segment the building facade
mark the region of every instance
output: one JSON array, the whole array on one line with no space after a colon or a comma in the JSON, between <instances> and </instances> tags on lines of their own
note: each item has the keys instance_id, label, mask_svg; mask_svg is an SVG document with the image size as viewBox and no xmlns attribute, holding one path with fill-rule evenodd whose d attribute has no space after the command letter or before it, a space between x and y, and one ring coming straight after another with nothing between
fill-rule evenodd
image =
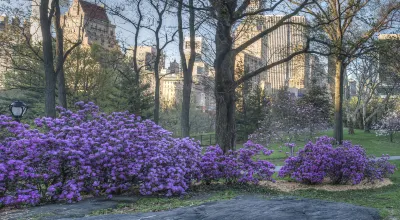
<instances>
[{"instance_id":1,"label":"building facade","mask_svg":"<svg viewBox=\"0 0 400 220\"><path fill-rule=\"evenodd\" d=\"M118 47L115 32L116 26L112 24L107 15L105 8L101 6L88 2L81 0L74 0L71 6L64 16L63 19L63 24L64 36L66 40L72 43L79 42L77 41L82 40L82 47L90 47L90 45L96 44L100 46L105 49L118 49Z\"/></svg>"},{"instance_id":2,"label":"building facade","mask_svg":"<svg viewBox=\"0 0 400 220\"><path fill-rule=\"evenodd\" d=\"M303 25L307 22L304 16L294 16L287 20L293 23L278 27L277 29L249 46L236 57L236 69L235 74L239 75L248 73L266 65L271 64L285 58L297 50L302 49L306 42L305 31ZM309 77L308 65L309 59L308 55L304 54L295 57L290 61L273 67L262 73L252 79L252 84L256 85L260 85L270 93L274 93L281 88L286 87L304 91L307 85ZM235 47L238 47L263 31L274 26L282 19L284 15L258 15L250 17L246 20L239 27L235 34Z\"/></svg>"}]
</instances>

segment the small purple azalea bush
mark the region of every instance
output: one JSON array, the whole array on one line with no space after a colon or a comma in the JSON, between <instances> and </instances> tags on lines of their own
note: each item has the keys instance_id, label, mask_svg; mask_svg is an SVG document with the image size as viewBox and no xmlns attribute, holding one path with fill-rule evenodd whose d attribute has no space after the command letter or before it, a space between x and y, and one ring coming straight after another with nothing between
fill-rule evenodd
<instances>
[{"instance_id":1,"label":"small purple azalea bush","mask_svg":"<svg viewBox=\"0 0 400 220\"><path fill-rule=\"evenodd\" d=\"M299 182L307 184L317 184L321 183L327 178L332 184L358 184L365 180L368 182L373 182L377 180L382 180L395 172L396 168L394 165L390 164L388 160L389 156L387 155L379 159L368 157L362 147L357 145L352 145L351 142L344 141L342 145L338 147L334 148L335 139L324 136L317 139L315 143L310 142L306 144L304 148L299 150L298 155L293 157L289 157L280 171L278 177L289 177Z\"/></svg>"},{"instance_id":2,"label":"small purple azalea bush","mask_svg":"<svg viewBox=\"0 0 400 220\"><path fill-rule=\"evenodd\" d=\"M259 155L270 155L274 152L260 145L249 141L243 145L244 147L235 151L230 151L224 154L221 148L217 146L212 146L207 149L202 158L200 163L200 167L202 175L202 180L209 184L213 181L223 180L227 183L252 183L256 184L262 180L275 181L271 178L274 173L275 166L268 161L259 159Z\"/></svg>"},{"instance_id":3,"label":"small purple azalea bush","mask_svg":"<svg viewBox=\"0 0 400 220\"><path fill-rule=\"evenodd\" d=\"M172 134L149 120L144 120L127 112L106 114L101 112L97 106L92 103L77 102L75 112L59 108L60 116L56 118L39 118L35 120L35 125L32 129L27 125L15 122L9 117L0 115L0 206L16 206L28 204L33 205L41 203L63 201L72 202L81 200L83 195L106 195L110 197L117 194L139 190L142 195L163 195L167 196L184 194L193 182L202 180L211 181L225 180L230 182L255 183L260 180L272 180L274 165L266 161L257 159L256 154L263 153L267 155L273 153L262 146L250 142L246 143L243 149L223 154L219 147L210 147L203 156L199 143L187 138L183 139L173 138Z\"/></svg>"}]
</instances>

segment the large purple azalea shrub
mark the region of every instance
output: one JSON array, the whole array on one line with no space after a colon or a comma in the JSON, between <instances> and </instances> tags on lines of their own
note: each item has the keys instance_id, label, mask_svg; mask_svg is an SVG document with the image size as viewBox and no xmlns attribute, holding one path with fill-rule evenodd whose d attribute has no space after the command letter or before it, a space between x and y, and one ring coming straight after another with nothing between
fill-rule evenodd
<instances>
[{"instance_id":1,"label":"large purple azalea shrub","mask_svg":"<svg viewBox=\"0 0 400 220\"><path fill-rule=\"evenodd\" d=\"M120 193L132 188L138 188L141 194L148 195L154 194L175 195L184 193L189 187L192 180L200 178L200 171L198 163L201 158L201 149L199 144L189 139L174 139L170 133L149 120L144 120L127 112L107 114L100 112L97 106L92 103L79 102L77 105L78 111L74 112L60 108L60 118L40 118L35 120L36 128L31 130L28 126L13 122L11 118L1 115L0 128L0 205L36 204L40 202L51 201L79 201L83 194L104 195L110 195Z\"/></svg>"},{"instance_id":2,"label":"large purple azalea shrub","mask_svg":"<svg viewBox=\"0 0 400 220\"><path fill-rule=\"evenodd\" d=\"M265 160L260 160L259 155L270 155L274 152L260 145L249 141L241 149L234 151L230 151L225 154L219 146L212 146L208 148L201 159L200 166L203 180L208 184L214 181L224 180L227 183L258 183L258 181L263 180L273 181L272 176L274 172L275 166L271 163Z\"/></svg>"},{"instance_id":3,"label":"large purple azalea shrub","mask_svg":"<svg viewBox=\"0 0 400 220\"><path fill-rule=\"evenodd\" d=\"M288 158L279 173L279 177L289 177L299 182L307 184L315 184L322 183L326 178L335 184L358 184L364 180L371 182L378 180L382 180L394 173L396 167L388 162L388 157L384 157L378 160L367 156L364 149L360 146L356 145L352 145L350 141L344 141L343 144L338 147L334 147L335 139L324 136L319 138L315 143L310 142L306 144L304 148L299 151L297 156Z\"/></svg>"}]
</instances>

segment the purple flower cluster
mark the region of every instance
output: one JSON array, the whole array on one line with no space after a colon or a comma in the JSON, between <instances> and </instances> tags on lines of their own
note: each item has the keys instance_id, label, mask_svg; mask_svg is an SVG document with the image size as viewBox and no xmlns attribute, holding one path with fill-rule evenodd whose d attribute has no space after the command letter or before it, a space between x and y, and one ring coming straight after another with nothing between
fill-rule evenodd
<instances>
[{"instance_id":1,"label":"purple flower cluster","mask_svg":"<svg viewBox=\"0 0 400 220\"><path fill-rule=\"evenodd\" d=\"M273 151L269 150L261 145L248 141L241 149L234 151L229 151L228 153L224 154L222 150L219 146L213 146L209 147L203 156L200 163L202 178L208 184L214 181L223 180L228 183L232 183L236 182L243 183L256 183L261 180L266 180L273 181L272 176L274 172L275 166L271 163L265 160L261 160L257 157L261 154L266 155L270 155Z\"/></svg>"},{"instance_id":2,"label":"purple flower cluster","mask_svg":"<svg viewBox=\"0 0 400 220\"><path fill-rule=\"evenodd\" d=\"M27 126L14 122L8 117L0 115L0 205L35 204L46 201L80 201L83 194L108 195L118 194L133 188L138 188L143 195L158 194L171 195L184 193L188 189L193 179L200 179L200 169L198 164L201 159L201 149L199 144L189 139L174 139L170 133L152 122L130 114L126 112L106 114L99 111L98 107L91 103L78 102L76 112L59 108L60 118L40 118L35 120L36 129L31 129Z\"/></svg>"},{"instance_id":3,"label":"purple flower cluster","mask_svg":"<svg viewBox=\"0 0 400 220\"><path fill-rule=\"evenodd\" d=\"M334 139L325 136L320 138L314 143L310 142L306 144L304 148L299 151L298 156L288 158L279 173L279 177L289 177L306 184L317 184L323 182L324 178L329 178L330 181L335 184L345 184L349 183L354 184L359 184L361 181L366 180L372 182L376 180L380 180L394 173L396 168L388 162L387 158L376 160L367 156L364 149L360 146L350 144L352 142L344 141L342 145L335 148L333 147Z\"/></svg>"}]
</instances>

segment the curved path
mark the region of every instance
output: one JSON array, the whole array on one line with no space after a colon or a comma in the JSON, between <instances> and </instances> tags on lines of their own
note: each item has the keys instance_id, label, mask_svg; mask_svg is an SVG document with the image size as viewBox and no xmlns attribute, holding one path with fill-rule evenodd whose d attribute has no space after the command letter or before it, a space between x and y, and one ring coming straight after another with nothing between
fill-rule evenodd
<instances>
[{"instance_id":1,"label":"curved path","mask_svg":"<svg viewBox=\"0 0 400 220\"><path fill-rule=\"evenodd\" d=\"M232 220L236 219L241 220L289 220L287 219L306 220L320 219L329 220L347 220L345 219L369 220L380 219L378 211L374 209L342 203L337 203L318 200L287 198L267 200L256 197L247 196L238 198L231 200L205 203L199 206L179 208L168 211L147 213L94 216L81 218L81 220L125 220L138 219L154 220L158 219L173 220L190 220L194 219L215 220Z\"/></svg>"},{"instance_id":2,"label":"curved path","mask_svg":"<svg viewBox=\"0 0 400 220\"><path fill-rule=\"evenodd\" d=\"M115 197L110 200L98 198L86 199L78 203L72 204L55 204L30 208L25 210L17 210L13 212L4 212L0 214L0 219L7 219L11 220L24 219L36 219L53 220L57 219L103 220L137 220L142 219L159 220L190 220L194 219L215 220L270 220L288 220L292 219L307 220L309 219L314 220L318 219L325 220L345 220L349 219L362 220L371 220L380 219L379 213L376 209L357 206L345 203L341 203L291 197L276 197L268 199L262 198L257 195L244 195L231 200L204 203L198 206L184 207L161 212L140 213L126 214L114 214L94 216L89 216L96 210L112 209L117 208L118 204L123 203L134 203L139 198L124 196Z\"/></svg>"}]
</instances>

